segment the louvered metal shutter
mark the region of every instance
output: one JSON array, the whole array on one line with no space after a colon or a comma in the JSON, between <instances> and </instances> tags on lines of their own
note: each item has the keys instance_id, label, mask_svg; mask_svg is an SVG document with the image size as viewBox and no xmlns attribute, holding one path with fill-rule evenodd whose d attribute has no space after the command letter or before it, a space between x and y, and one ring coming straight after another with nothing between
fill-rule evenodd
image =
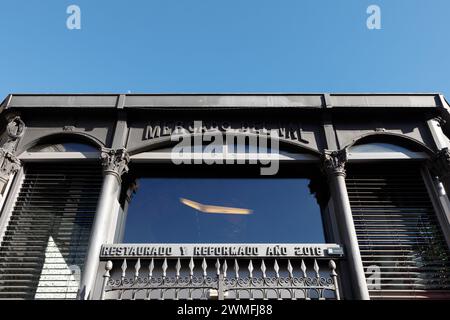
<instances>
[{"instance_id":1,"label":"louvered metal shutter","mask_svg":"<svg viewBox=\"0 0 450 320\"><path fill-rule=\"evenodd\" d=\"M368 281L370 295L372 299L392 298L445 298L450 299L450 267L449 257L450 253L427 190L422 178L419 165L403 164L389 164L381 165L362 164L349 166L346 181L364 267Z\"/></svg>"},{"instance_id":2,"label":"louvered metal shutter","mask_svg":"<svg viewBox=\"0 0 450 320\"><path fill-rule=\"evenodd\" d=\"M31 164L26 167L25 177L20 188L0 249L0 298L30 299L37 298L44 298L71 299L76 298L80 274L83 267L84 260L102 181L101 168L94 164L69 164Z\"/></svg>"}]
</instances>

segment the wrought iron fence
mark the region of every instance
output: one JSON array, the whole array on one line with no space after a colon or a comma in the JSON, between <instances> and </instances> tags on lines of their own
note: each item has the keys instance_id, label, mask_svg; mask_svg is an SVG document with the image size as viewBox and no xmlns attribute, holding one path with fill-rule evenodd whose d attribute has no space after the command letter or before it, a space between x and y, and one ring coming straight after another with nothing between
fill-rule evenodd
<instances>
[{"instance_id":1,"label":"wrought iron fence","mask_svg":"<svg viewBox=\"0 0 450 320\"><path fill-rule=\"evenodd\" d=\"M329 258L300 258L296 257L282 258L250 258L246 257L230 258L208 258L203 257L177 258L159 257L155 258L122 258L108 260L105 265L101 295L101 299L176 299L238 299L277 299L281 300L286 299L340 299L337 268L335 261Z\"/></svg>"}]
</instances>

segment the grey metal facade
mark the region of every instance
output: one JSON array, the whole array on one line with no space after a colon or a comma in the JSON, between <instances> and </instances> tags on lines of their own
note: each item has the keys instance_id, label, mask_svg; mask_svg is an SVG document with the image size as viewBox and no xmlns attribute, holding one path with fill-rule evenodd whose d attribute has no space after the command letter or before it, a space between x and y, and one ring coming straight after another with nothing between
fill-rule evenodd
<instances>
[{"instance_id":1,"label":"grey metal facade","mask_svg":"<svg viewBox=\"0 0 450 320\"><path fill-rule=\"evenodd\" d=\"M450 107L442 95L438 94L141 94L61 94L57 95L31 94L11 94L1 103L0 172L1 207L0 226L0 242L5 243L11 219L27 166L37 163L102 163L103 178L84 260L84 266L77 280L77 298L84 299L117 298L119 296L107 296L109 292L131 291L130 298L145 298L159 288L155 298L163 298L161 286L178 293L180 288L213 290L222 299L244 288L250 295L246 298L254 298L254 289L262 293L261 298L267 298L271 289L275 298L308 298L312 286L320 299L325 289L337 293L331 298L352 299L370 299L367 275L360 248L362 239L358 235L359 222L355 220L355 211L346 180L347 168L353 164L394 162L419 163L418 176L422 176L436 217L445 239L447 253L450 240L450 211L448 195L450 188ZM150 171L155 164L170 162L166 149L171 147L171 136L177 127L190 128L196 120L201 120L206 128L218 128L226 134L227 129L242 130L244 135L258 135L262 130L275 129L279 131L280 150L286 150L288 155L279 161L301 167L303 163L315 164L321 169L330 193L328 240L343 248L343 255L328 259L319 255L292 257L286 264L288 274L283 277L276 269L277 257L270 257L270 268L275 268L276 275L267 281L265 262L256 256L254 262L245 254L241 257L251 275L238 286L238 271L233 279L227 279L227 259L219 260L223 255L200 257L173 260L173 270L193 269L193 264L205 271L194 280L194 275L181 281L177 273L163 286L161 281L166 281L165 254L159 255L158 276L153 279L148 274L154 261L151 257L137 255L129 257L109 257L101 252L109 245L118 244L126 216L126 206L119 206L119 199L130 194L123 180L137 165L144 166ZM0 254L0 298L14 298L14 287L26 287L15 282L14 277L4 277L11 269L21 270L21 256L14 257L3 250ZM74 139L96 146L98 152L32 152L34 146L51 141L70 141ZM366 142L385 142L413 150L410 154L390 153L356 153L351 149ZM450 299L450 284L445 277L442 297ZM289 266L296 263L303 276L293 276ZM51 290L51 280L44 298L61 297ZM261 275L257 282L252 275L255 261ZM320 275L322 268L327 268L328 276ZM205 292L201 292L198 298L207 298ZM285 297L280 290L291 293ZM306 274L307 267L314 275Z\"/></svg>"}]
</instances>

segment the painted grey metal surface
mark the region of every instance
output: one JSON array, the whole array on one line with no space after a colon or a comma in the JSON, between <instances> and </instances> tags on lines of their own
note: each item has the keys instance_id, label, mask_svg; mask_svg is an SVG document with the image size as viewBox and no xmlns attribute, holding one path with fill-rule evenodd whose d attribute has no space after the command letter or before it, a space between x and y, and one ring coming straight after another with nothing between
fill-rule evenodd
<instances>
[{"instance_id":1,"label":"painted grey metal surface","mask_svg":"<svg viewBox=\"0 0 450 320\"><path fill-rule=\"evenodd\" d=\"M170 123L188 123L199 119L207 123L222 123L226 121L234 128L251 127L274 128L288 133L294 124L298 134L281 136L280 149L307 155L309 160L323 166L319 159L329 154L327 150L344 152L347 147L370 140L412 146L420 152L422 159L429 157L433 177L440 177L448 194L450 190L450 157L447 148L450 132L450 108L443 97L438 94L312 94L95 94L51 94L9 95L0 106L2 130L0 134L0 145L3 151L0 155L4 186L19 168L14 164L24 166L29 161L93 160L82 156L76 159L67 154L33 158L26 154L27 150L34 145L53 139L61 141L78 140L91 144L100 151L115 150L106 160L104 184L86 263L86 270L82 276L82 292L88 297L93 288L95 279L103 276L104 270L98 266L104 262L99 261L101 246L107 243L116 218L111 212L121 185L120 180L124 167L120 165L123 155L120 150L127 152L126 162L132 166L134 161L143 163L145 153L154 153L169 147L171 134L150 137L147 131L163 130ZM340 174L328 174L330 189L334 203L333 210L340 226L340 236L346 249L346 256L342 263L347 267L353 292L345 297L367 298L365 280L361 271L361 262L352 224L345 184ZM291 159L300 162L305 159ZM2 212L3 217L10 212ZM10 193L8 197L16 196Z\"/></svg>"},{"instance_id":2,"label":"painted grey metal surface","mask_svg":"<svg viewBox=\"0 0 450 320\"><path fill-rule=\"evenodd\" d=\"M104 180L95 217L92 228L90 241L85 261L84 271L81 278L79 292L80 299L88 299L96 276L99 262L98 257L101 246L106 242L108 226L111 223L110 218L114 202L117 197L120 187L118 180L113 174L106 174Z\"/></svg>"},{"instance_id":3,"label":"painted grey metal surface","mask_svg":"<svg viewBox=\"0 0 450 320\"><path fill-rule=\"evenodd\" d=\"M347 160L347 150L326 152L324 159L324 168L329 180L332 197L334 201L335 214L337 218L338 227L340 231L340 238L344 245L348 259L348 265L350 270L350 277L352 280L352 284L354 299L363 300L370 300L368 289L357 238L345 181L345 167Z\"/></svg>"},{"instance_id":4,"label":"painted grey metal surface","mask_svg":"<svg viewBox=\"0 0 450 320\"><path fill-rule=\"evenodd\" d=\"M95 280L99 263L98 259L101 246L108 241L108 231L110 226L115 224L112 220L112 216L114 205L120 193L121 187L121 175L128 171L129 156L124 149L105 149L102 153L103 166L104 172L104 180L95 217L91 233L91 237L85 262L85 268L81 280L79 292L80 299L89 299L91 290Z\"/></svg>"},{"instance_id":5,"label":"painted grey metal surface","mask_svg":"<svg viewBox=\"0 0 450 320\"><path fill-rule=\"evenodd\" d=\"M49 94L45 95L25 94L12 94L3 101L2 108L59 108L64 107L87 108L125 108L180 107L209 108L232 107L291 107L326 108L325 95L328 95L329 105L337 108L348 107L399 107L430 108L443 106L439 94L317 94L281 94L130 94L122 95L123 99L119 104L120 95L96 94Z\"/></svg>"}]
</instances>

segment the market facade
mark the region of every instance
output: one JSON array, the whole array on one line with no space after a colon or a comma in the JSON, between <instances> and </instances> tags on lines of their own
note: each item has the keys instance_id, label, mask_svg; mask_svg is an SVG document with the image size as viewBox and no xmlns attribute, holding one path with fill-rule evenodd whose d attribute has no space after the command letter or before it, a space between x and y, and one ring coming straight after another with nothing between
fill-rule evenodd
<instances>
[{"instance_id":1,"label":"market facade","mask_svg":"<svg viewBox=\"0 0 450 320\"><path fill-rule=\"evenodd\" d=\"M0 299L374 299L450 298L450 156L450 107L441 94L102 94L19 95L11 94L1 104Z\"/></svg>"}]
</instances>

